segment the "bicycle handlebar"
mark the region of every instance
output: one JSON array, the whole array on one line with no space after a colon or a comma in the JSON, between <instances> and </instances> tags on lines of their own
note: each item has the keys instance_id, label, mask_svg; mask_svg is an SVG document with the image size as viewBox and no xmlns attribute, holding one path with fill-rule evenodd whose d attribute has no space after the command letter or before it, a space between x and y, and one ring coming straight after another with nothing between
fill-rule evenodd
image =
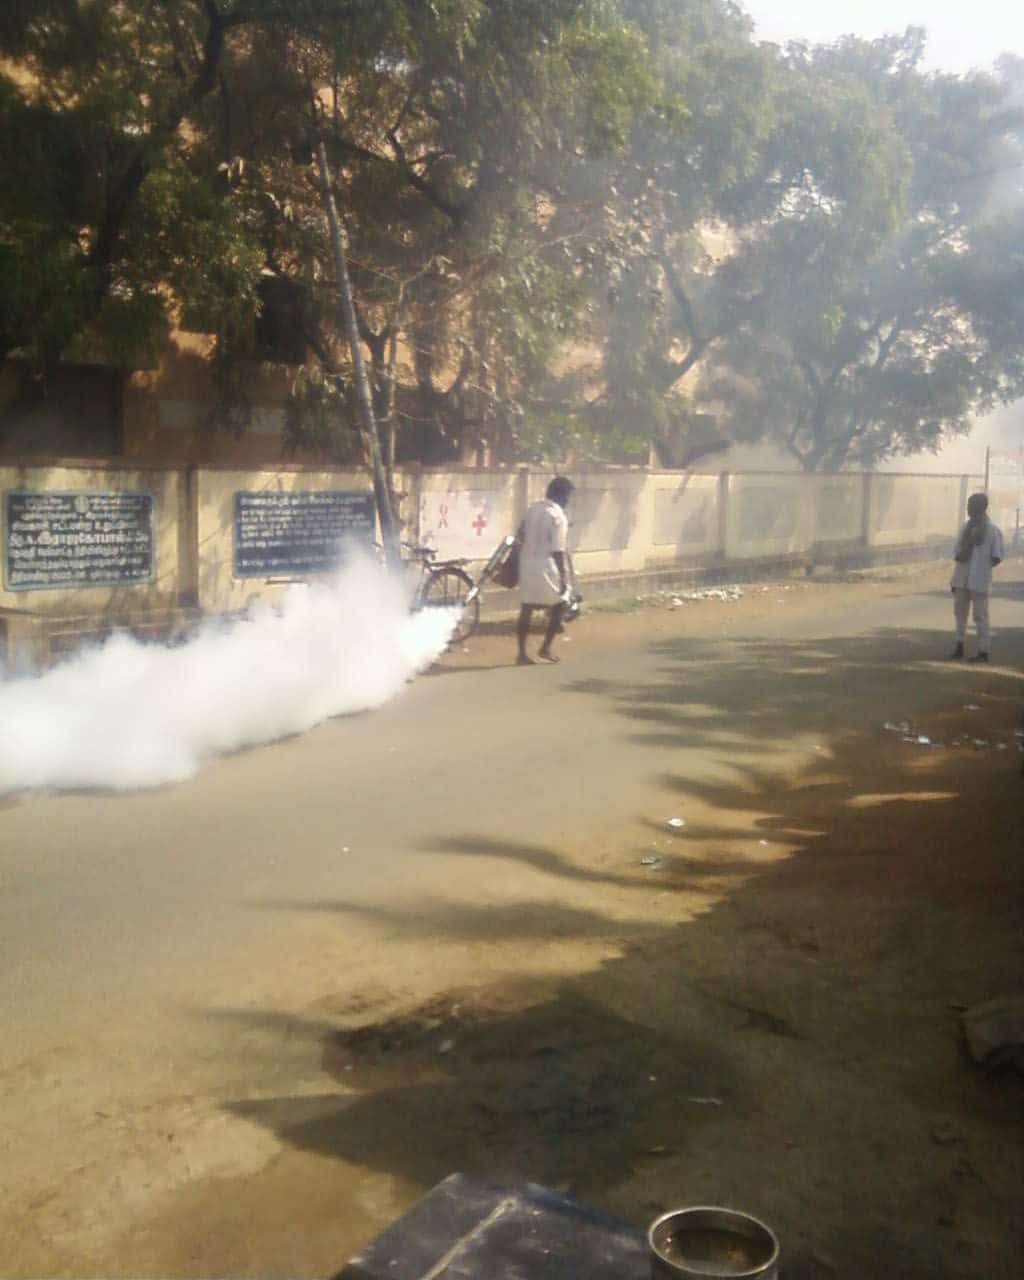
<instances>
[{"instance_id":1,"label":"bicycle handlebar","mask_svg":"<svg viewBox=\"0 0 1024 1280\"><path fill-rule=\"evenodd\" d=\"M427 546L419 545L403 541L402 546L407 550L411 552L414 556L425 559L433 559L437 554L436 549Z\"/></svg>"}]
</instances>

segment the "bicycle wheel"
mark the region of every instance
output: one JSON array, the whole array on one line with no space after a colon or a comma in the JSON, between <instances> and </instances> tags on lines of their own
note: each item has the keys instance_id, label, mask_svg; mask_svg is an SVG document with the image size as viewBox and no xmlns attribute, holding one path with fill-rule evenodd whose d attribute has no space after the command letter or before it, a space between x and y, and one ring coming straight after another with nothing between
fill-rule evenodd
<instances>
[{"instance_id":1,"label":"bicycle wheel","mask_svg":"<svg viewBox=\"0 0 1024 1280\"><path fill-rule=\"evenodd\" d=\"M480 606L479 594L475 592L473 579L460 568L449 566L439 568L431 571L420 593L418 602L419 608L458 608L460 612L451 640L452 644L468 638L478 627Z\"/></svg>"}]
</instances>

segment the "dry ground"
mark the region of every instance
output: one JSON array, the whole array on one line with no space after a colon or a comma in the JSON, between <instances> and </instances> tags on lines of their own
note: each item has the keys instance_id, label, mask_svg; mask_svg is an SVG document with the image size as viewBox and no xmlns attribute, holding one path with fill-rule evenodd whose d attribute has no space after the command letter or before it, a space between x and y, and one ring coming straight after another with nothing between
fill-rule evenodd
<instances>
[{"instance_id":1,"label":"dry ground","mask_svg":"<svg viewBox=\"0 0 1024 1280\"><path fill-rule=\"evenodd\" d=\"M896 577L861 583L782 586L737 603L592 617L578 624L552 692L550 732L565 734L562 785L575 794L594 784L599 823L526 821L532 798L521 777L493 770L493 796L473 793L427 850L407 892L358 909L325 894L305 917L322 957L302 955L268 999L237 1000L218 1032L245 1051L218 1083L194 1084L184 1063L181 1088L104 1110L118 1083L72 1080L55 1058L0 1075L0 1105L28 1137L47 1131L33 1109L58 1116L70 1090L78 1164L8 1136L0 1272L11 1275L310 1276L329 1273L433 1183L454 1170L552 1184L642 1226L666 1206L722 1201L764 1216L783 1239L785 1276L987 1277L1016 1274L1023 1240L1022 1079L1012 1072L988 1074L967 1059L957 1021L965 1006L1022 988L1023 786L1020 749L1024 605L1018 585L1006 588L1000 668L955 668L931 660L946 644L941 584ZM450 660L425 697L448 699L508 663L509 637L486 636ZM576 770L574 727L608 722L608 770ZM518 788L524 824L488 830L478 814L510 805L502 787ZM637 754L645 761L645 811L627 774ZM908 721L929 746L883 728L883 720ZM58 802L27 799L0 815L9 817ZM219 1140L235 1161L196 1154ZM896 626L872 625L889 608ZM610 792L621 770L622 806Z\"/></svg>"}]
</instances>

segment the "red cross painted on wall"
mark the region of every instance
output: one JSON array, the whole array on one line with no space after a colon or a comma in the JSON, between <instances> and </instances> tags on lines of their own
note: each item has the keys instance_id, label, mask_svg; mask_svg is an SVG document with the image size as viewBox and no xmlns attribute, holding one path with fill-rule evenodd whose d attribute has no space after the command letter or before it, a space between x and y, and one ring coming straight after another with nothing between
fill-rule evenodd
<instances>
[{"instance_id":1,"label":"red cross painted on wall","mask_svg":"<svg viewBox=\"0 0 1024 1280\"><path fill-rule=\"evenodd\" d=\"M439 528L448 528L448 520L449 508L447 504L441 503L439 509Z\"/></svg>"},{"instance_id":2,"label":"red cross painted on wall","mask_svg":"<svg viewBox=\"0 0 1024 1280\"><path fill-rule=\"evenodd\" d=\"M482 536L482 533L487 524L482 512L480 512L472 523L472 527L476 530L478 537Z\"/></svg>"}]
</instances>

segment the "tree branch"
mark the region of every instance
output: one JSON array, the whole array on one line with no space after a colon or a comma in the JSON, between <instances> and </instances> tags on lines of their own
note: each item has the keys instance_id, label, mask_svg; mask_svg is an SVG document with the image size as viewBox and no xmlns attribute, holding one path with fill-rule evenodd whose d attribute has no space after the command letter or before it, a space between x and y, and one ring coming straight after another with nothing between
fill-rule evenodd
<instances>
[{"instance_id":1,"label":"tree branch","mask_svg":"<svg viewBox=\"0 0 1024 1280\"><path fill-rule=\"evenodd\" d=\"M816 463L815 454L813 449L805 452L800 449L795 443L791 444L787 442L787 447L789 451L805 471L814 471L816 468Z\"/></svg>"},{"instance_id":2,"label":"tree branch","mask_svg":"<svg viewBox=\"0 0 1024 1280\"><path fill-rule=\"evenodd\" d=\"M693 304L687 293L672 261L667 254L661 253L660 259L669 290L682 315L690 343L686 356L670 365L671 378L665 390L671 389L701 359L713 343L739 327L740 322L738 318L729 323L720 325L711 333L702 336ZM761 301L767 294L767 290L763 289L743 300L749 308Z\"/></svg>"},{"instance_id":3,"label":"tree branch","mask_svg":"<svg viewBox=\"0 0 1024 1280\"><path fill-rule=\"evenodd\" d=\"M871 424L869 418L856 423L851 414L846 431L826 447L822 441L822 459L830 469L838 470L848 458L851 445L865 433ZM870 374L878 373L886 362L902 330L902 319L898 316L892 323L888 334L880 342L878 351L870 366ZM830 395L839 374L846 364L839 364L835 369L826 389ZM865 335L865 339L877 338L885 319L878 321ZM816 410L816 435L824 436L824 405L819 418Z\"/></svg>"},{"instance_id":4,"label":"tree branch","mask_svg":"<svg viewBox=\"0 0 1024 1280\"><path fill-rule=\"evenodd\" d=\"M842 359L837 360L825 381L807 358L797 355L796 362L807 377L815 392L813 409L809 418L815 445L808 457L818 455L816 463L824 461L836 469L845 461L852 443L867 428L865 423L830 441L826 441L826 426L829 404L842 373L855 361ZM893 320L888 334L880 342L878 351L870 366L870 373L877 373L886 361L901 331L901 319ZM885 322L883 317L862 335L860 350L869 341L877 339Z\"/></svg>"},{"instance_id":5,"label":"tree branch","mask_svg":"<svg viewBox=\"0 0 1024 1280\"><path fill-rule=\"evenodd\" d=\"M703 356L712 342L712 338L708 338L693 342L685 356L681 360L669 363L669 379L665 391L669 390L696 365Z\"/></svg>"},{"instance_id":6,"label":"tree branch","mask_svg":"<svg viewBox=\"0 0 1024 1280\"><path fill-rule=\"evenodd\" d=\"M395 155L397 161L408 182L423 195L440 211L446 215L455 227L460 227L464 217L464 211L441 196L434 186L415 170L409 162L405 151L397 135L397 125L388 130L386 135Z\"/></svg>"},{"instance_id":7,"label":"tree branch","mask_svg":"<svg viewBox=\"0 0 1024 1280\"><path fill-rule=\"evenodd\" d=\"M808 380L812 385L816 393L820 394L822 389L822 383L821 378L817 371L807 358L798 354L795 358L797 364L804 373Z\"/></svg>"},{"instance_id":8,"label":"tree branch","mask_svg":"<svg viewBox=\"0 0 1024 1280\"><path fill-rule=\"evenodd\" d=\"M691 301L684 288L673 263L666 253L661 259L661 263L669 289L681 313L690 338L691 346L703 341L699 334L695 311Z\"/></svg>"},{"instance_id":9,"label":"tree branch","mask_svg":"<svg viewBox=\"0 0 1024 1280\"><path fill-rule=\"evenodd\" d=\"M193 83L173 100L161 119L156 122L147 136L136 144L126 168L114 188L98 230L96 240L87 258L88 265L101 268L96 296L101 298L107 289L109 271L124 224L141 187L152 168L156 155L164 149L177 132L186 114L214 89L217 83L226 31L248 20L248 11L241 9L224 15L215 0L203 0L208 23L200 67Z\"/></svg>"},{"instance_id":10,"label":"tree branch","mask_svg":"<svg viewBox=\"0 0 1024 1280\"><path fill-rule=\"evenodd\" d=\"M851 417L852 424L842 437L832 443L823 456L823 460L827 465L827 469L839 470L849 456L850 449L854 442L863 435L870 425L870 421L866 419L854 424Z\"/></svg>"},{"instance_id":11,"label":"tree branch","mask_svg":"<svg viewBox=\"0 0 1024 1280\"><path fill-rule=\"evenodd\" d=\"M408 183L419 192L457 227L461 224L464 218L464 210L443 198L433 185L416 172L406 155L404 149L391 129L386 135L395 153L394 159L356 143L335 131L331 135L331 142L347 154L362 160L398 169Z\"/></svg>"},{"instance_id":12,"label":"tree branch","mask_svg":"<svg viewBox=\"0 0 1024 1280\"><path fill-rule=\"evenodd\" d=\"M872 372L876 372L882 368L888 357L896 340L902 331L902 318L898 317L893 321L889 334L881 341L876 358L872 365Z\"/></svg>"},{"instance_id":13,"label":"tree branch","mask_svg":"<svg viewBox=\"0 0 1024 1280\"><path fill-rule=\"evenodd\" d=\"M661 258L661 263L669 290L682 316L689 338L688 350L681 360L670 363L668 369L669 376L665 390L669 390L696 365L703 356L714 339L714 335L705 337L700 335L694 307L671 260L666 253Z\"/></svg>"}]
</instances>

